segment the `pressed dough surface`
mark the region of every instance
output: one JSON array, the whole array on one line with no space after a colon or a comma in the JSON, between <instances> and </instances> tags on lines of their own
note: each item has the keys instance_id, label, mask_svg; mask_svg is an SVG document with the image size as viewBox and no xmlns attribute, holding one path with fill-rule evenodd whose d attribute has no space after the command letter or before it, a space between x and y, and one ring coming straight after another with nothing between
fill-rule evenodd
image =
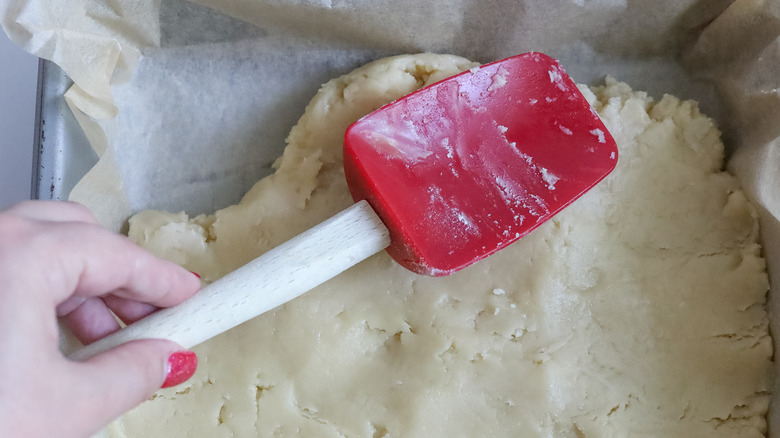
<instances>
[{"instance_id":1,"label":"pressed dough surface","mask_svg":"<svg viewBox=\"0 0 780 438\"><path fill-rule=\"evenodd\" d=\"M695 104L667 96L657 102L609 78L605 86L582 90L617 141L620 153L617 169L598 186L546 224L508 248L448 278L427 278L404 271L382 252L305 295L195 348L201 363L196 375L184 385L164 390L110 426L110 435L120 437L413 437L502 436L623 437L761 436L765 431L772 351L764 302L768 284L758 244L755 215L734 177L721 171L724 150L712 121L699 113ZM476 65L456 56L424 54L382 59L323 85L292 132L275 174L260 181L240 203L208 217L145 211L131 219L130 237L157 254L177 262L212 281L351 204L341 166L342 135L348 124L391 100Z\"/></svg>"}]
</instances>

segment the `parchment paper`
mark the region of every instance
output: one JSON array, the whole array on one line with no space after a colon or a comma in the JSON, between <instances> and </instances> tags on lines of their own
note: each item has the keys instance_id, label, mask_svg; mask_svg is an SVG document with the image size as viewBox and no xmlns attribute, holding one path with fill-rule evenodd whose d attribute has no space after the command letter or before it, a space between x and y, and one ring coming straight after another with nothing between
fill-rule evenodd
<instances>
[{"instance_id":1,"label":"parchment paper","mask_svg":"<svg viewBox=\"0 0 780 438\"><path fill-rule=\"evenodd\" d=\"M552 0L543 2L528 0L377 0L370 2L347 0L58 0L19 0L0 4L0 21L12 40L30 52L57 63L77 84L65 96L101 160L73 191L70 198L86 203L105 225L119 231L130 214L148 207L202 214L235 203L256 180L271 172L271 164L282 151L285 137L320 84L368 61L387 55L426 51L455 53L483 63L535 49L557 57L576 82L593 83L609 74L659 98L665 92L699 100L703 111L718 120L731 156L729 168L739 176L760 214L762 239L775 291L780 280L780 75L780 1L760 0ZM777 294L769 294L772 329L778 331ZM770 415L770 430L780 431L780 416L775 408Z\"/></svg>"}]
</instances>

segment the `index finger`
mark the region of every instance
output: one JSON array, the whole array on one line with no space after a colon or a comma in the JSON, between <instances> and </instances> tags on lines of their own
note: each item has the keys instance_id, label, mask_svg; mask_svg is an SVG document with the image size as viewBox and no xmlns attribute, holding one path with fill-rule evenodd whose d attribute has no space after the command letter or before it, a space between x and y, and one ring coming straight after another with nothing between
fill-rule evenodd
<instances>
[{"instance_id":1,"label":"index finger","mask_svg":"<svg viewBox=\"0 0 780 438\"><path fill-rule=\"evenodd\" d=\"M100 296L109 294L162 307L169 307L183 301L195 293L200 287L200 281L195 275L174 263L158 258L135 244L125 237L115 234L96 225L81 223L61 223L49 225L47 248L43 250L49 260L47 276L52 280L49 285L57 305L71 296Z\"/></svg>"},{"instance_id":2,"label":"index finger","mask_svg":"<svg viewBox=\"0 0 780 438\"><path fill-rule=\"evenodd\" d=\"M86 206L76 202L66 201L40 200L33 200L21 202L6 209L4 213L39 221L62 222L82 222L94 224L98 222Z\"/></svg>"}]
</instances>

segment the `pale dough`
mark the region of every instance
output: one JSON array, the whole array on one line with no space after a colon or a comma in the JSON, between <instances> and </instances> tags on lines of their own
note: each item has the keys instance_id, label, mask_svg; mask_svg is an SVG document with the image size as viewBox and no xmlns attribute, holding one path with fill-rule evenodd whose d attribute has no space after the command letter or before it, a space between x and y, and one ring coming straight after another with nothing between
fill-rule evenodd
<instances>
[{"instance_id":1,"label":"pale dough","mask_svg":"<svg viewBox=\"0 0 780 438\"><path fill-rule=\"evenodd\" d=\"M620 152L618 168L604 182L532 234L486 260L448 278L419 277L400 268L383 252L304 296L195 348L202 362L194 378L180 387L164 390L110 427L115 437L488 437L761 436L765 433L772 350L765 307L768 282L758 243L755 215L733 176L721 171L724 150L712 121L699 113L696 105L667 95L657 102L623 84L608 79L606 86L582 90L617 140ZM240 203L208 217L145 211L131 219L130 237L147 248L213 280L351 204L340 163L343 131L349 123L392 99L476 65L459 57L426 54L382 59L323 85L292 132L275 174L259 182Z\"/></svg>"}]
</instances>

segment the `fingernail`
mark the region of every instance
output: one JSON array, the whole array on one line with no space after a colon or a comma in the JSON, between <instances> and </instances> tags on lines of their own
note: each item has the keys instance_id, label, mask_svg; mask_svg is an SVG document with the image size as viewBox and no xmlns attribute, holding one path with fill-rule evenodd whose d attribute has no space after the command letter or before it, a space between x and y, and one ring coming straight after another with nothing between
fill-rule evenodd
<instances>
[{"instance_id":1,"label":"fingernail","mask_svg":"<svg viewBox=\"0 0 780 438\"><path fill-rule=\"evenodd\" d=\"M166 378L161 388L166 388L178 385L189 379L196 371L198 362L196 354L192 351L182 350L184 351L173 352L168 358L166 369Z\"/></svg>"},{"instance_id":2,"label":"fingernail","mask_svg":"<svg viewBox=\"0 0 780 438\"><path fill-rule=\"evenodd\" d=\"M199 274L193 271L190 271L191 273L200 279L202 278Z\"/></svg>"}]
</instances>

